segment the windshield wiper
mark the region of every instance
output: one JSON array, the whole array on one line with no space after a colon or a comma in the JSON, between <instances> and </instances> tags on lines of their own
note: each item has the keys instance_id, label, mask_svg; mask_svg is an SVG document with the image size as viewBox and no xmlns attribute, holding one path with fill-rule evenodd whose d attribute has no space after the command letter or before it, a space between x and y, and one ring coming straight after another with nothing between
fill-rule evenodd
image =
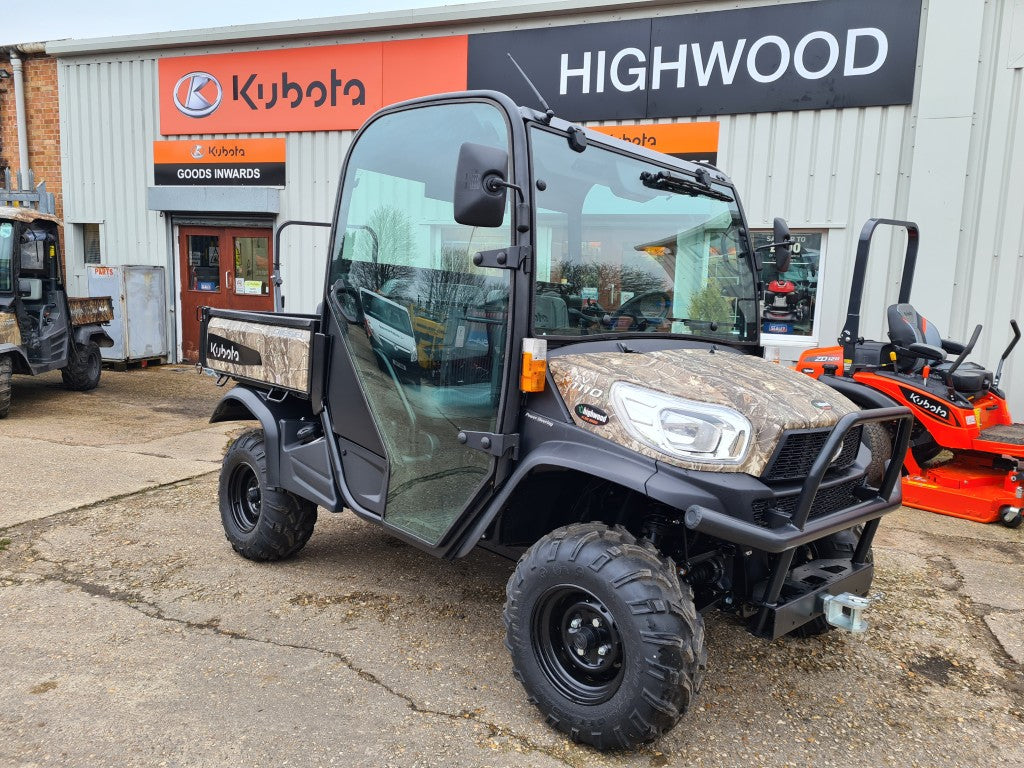
<instances>
[{"instance_id":1,"label":"windshield wiper","mask_svg":"<svg viewBox=\"0 0 1024 768\"><path fill-rule=\"evenodd\" d=\"M709 181L699 176L700 181L679 176L667 171L660 171L656 173L645 171L640 174L640 179L644 186L655 189L693 196L703 196L726 202L733 202L735 198L711 188Z\"/></svg>"}]
</instances>

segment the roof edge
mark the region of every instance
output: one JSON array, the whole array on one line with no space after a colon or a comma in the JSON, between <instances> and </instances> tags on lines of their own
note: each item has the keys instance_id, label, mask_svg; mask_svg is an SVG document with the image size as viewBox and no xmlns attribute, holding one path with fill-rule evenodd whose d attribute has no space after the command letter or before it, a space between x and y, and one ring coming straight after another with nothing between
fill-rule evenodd
<instances>
[{"instance_id":1,"label":"roof edge","mask_svg":"<svg viewBox=\"0 0 1024 768\"><path fill-rule=\"evenodd\" d=\"M538 17L565 16L597 11L635 10L642 8L689 4L700 0L591 0L583 4L569 0L548 0L527 5L511 5L505 0L421 9L412 9L289 21L264 22L255 24L96 38L80 40L70 39L51 41L46 44L46 54L57 57L70 57L106 53L111 53L301 38L329 37L352 32L367 32L406 28L413 29L470 22L501 21Z\"/></svg>"}]
</instances>

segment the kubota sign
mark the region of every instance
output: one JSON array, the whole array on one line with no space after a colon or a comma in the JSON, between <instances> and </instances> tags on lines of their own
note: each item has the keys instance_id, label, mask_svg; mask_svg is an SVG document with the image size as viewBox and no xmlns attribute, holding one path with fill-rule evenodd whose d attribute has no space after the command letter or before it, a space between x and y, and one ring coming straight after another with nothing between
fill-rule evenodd
<instances>
[{"instance_id":1,"label":"kubota sign","mask_svg":"<svg viewBox=\"0 0 1024 768\"><path fill-rule=\"evenodd\" d=\"M505 54L513 53L559 116L576 121L644 119L909 104L913 97L922 0L820 0L597 23L531 28L471 35L159 59L160 121L163 136L358 129L377 108L408 98L468 88L504 91L520 104L540 106Z\"/></svg>"},{"instance_id":2,"label":"kubota sign","mask_svg":"<svg viewBox=\"0 0 1024 768\"><path fill-rule=\"evenodd\" d=\"M167 58L159 59L160 131L162 135L313 131L356 129L376 110L387 104L432 93L460 90L466 88L466 36L437 38Z\"/></svg>"}]
</instances>

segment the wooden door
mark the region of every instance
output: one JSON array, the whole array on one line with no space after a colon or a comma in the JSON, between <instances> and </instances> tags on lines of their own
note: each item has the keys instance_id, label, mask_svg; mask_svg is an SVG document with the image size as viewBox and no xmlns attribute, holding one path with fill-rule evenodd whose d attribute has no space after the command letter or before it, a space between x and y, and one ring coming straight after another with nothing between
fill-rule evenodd
<instances>
[{"instance_id":1,"label":"wooden door","mask_svg":"<svg viewBox=\"0 0 1024 768\"><path fill-rule=\"evenodd\" d=\"M182 359L188 362L197 362L199 353L199 315L202 306L253 311L268 311L273 309L272 287L270 283L272 260L272 233L270 229L253 229L214 227L182 227L179 232L179 265L181 280Z\"/></svg>"}]
</instances>

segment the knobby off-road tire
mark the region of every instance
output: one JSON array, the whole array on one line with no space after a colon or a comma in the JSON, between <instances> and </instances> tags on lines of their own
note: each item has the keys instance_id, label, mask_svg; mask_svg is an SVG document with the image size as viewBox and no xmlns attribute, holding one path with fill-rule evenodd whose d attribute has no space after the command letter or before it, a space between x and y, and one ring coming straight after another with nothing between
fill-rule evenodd
<instances>
[{"instance_id":1,"label":"knobby off-road tire","mask_svg":"<svg viewBox=\"0 0 1024 768\"><path fill-rule=\"evenodd\" d=\"M0 357L0 419L7 417L10 409L12 392L12 377L13 367L11 358L5 354Z\"/></svg>"},{"instance_id":2,"label":"knobby off-road tire","mask_svg":"<svg viewBox=\"0 0 1024 768\"><path fill-rule=\"evenodd\" d=\"M88 391L98 387L102 369L102 360L99 346L94 342L90 342L85 345L74 345L67 366L61 369L63 383L69 389L75 391Z\"/></svg>"},{"instance_id":3,"label":"knobby off-road tire","mask_svg":"<svg viewBox=\"0 0 1024 768\"><path fill-rule=\"evenodd\" d=\"M886 464L892 456L892 435L882 424L872 423L864 426L862 437L862 442L871 450L871 459L865 477L869 485L877 487L881 484L886 468Z\"/></svg>"},{"instance_id":4,"label":"knobby off-road tire","mask_svg":"<svg viewBox=\"0 0 1024 768\"><path fill-rule=\"evenodd\" d=\"M801 548L798 554L803 553L803 561L814 559L844 559L851 560L863 529L862 525L835 534ZM791 634L803 638L818 636L836 629L833 625L829 624L822 615L794 630ZM873 550L869 549L866 560L869 564L873 562ZM794 565L803 564L795 560Z\"/></svg>"},{"instance_id":5,"label":"knobby off-road tire","mask_svg":"<svg viewBox=\"0 0 1024 768\"><path fill-rule=\"evenodd\" d=\"M270 489L267 484L266 453L263 430L255 429L243 433L229 448L223 461L219 486L219 500L222 522L226 537L235 551L250 560L261 561L279 560L295 554L306 544L312 534L317 517L317 505L288 493Z\"/></svg>"},{"instance_id":6,"label":"knobby off-road tire","mask_svg":"<svg viewBox=\"0 0 1024 768\"><path fill-rule=\"evenodd\" d=\"M512 656L514 674L551 726L599 749L628 748L657 739L683 716L702 684L707 664L703 618L696 612L691 589L679 581L674 565L647 542L640 543L623 528L611 529L601 524L574 524L547 534L525 553L509 581L505 608L506 644Z\"/></svg>"}]
</instances>

